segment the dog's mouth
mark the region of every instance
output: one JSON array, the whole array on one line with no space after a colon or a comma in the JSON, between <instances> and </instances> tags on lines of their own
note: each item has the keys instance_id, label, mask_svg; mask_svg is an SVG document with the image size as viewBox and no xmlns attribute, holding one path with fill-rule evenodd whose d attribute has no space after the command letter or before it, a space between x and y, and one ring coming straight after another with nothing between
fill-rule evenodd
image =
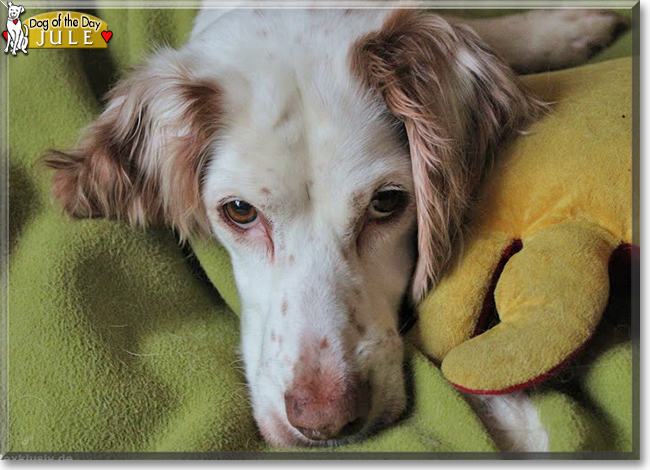
<instances>
[{"instance_id":1,"label":"dog's mouth","mask_svg":"<svg viewBox=\"0 0 650 470\"><path fill-rule=\"evenodd\" d=\"M368 426L361 420L350 423L349 427L345 429L334 438L322 439L318 435L314 435L313 438L307 437L311 434L300 431L292 426L278 415L272 412L265 421L258 420L258 426L265 441L275 447L294 447L327 448L356 443L362 441L372 433L376 426Z\"/></svg>"},{"instance_id":2,"label":"dog's mouth","mask_svg":"<svg viewBox=\"0 0 650 470\"><path fill-rule=\"evenodd\" d=\"M256 421L261 434L265 441L274 447L287 448L287 447L328 448L358 443L367 439L399 421L407 413L405 409L395 410L388 409L378 415L374 415L369 411L368 415L354 420L349 423L334 436L325 436L313 430L301 429L291 424L286 416L282 413L271 411L262 416L256 417Z\"/></svg>"}]
</instances>

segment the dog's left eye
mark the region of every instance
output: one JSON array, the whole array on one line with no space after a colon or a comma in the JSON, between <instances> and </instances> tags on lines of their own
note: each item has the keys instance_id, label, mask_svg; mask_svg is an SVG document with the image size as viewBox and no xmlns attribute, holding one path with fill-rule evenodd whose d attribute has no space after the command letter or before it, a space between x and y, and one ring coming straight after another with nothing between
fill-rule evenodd
<instances>
[{"instance_id":1,"label":"dog's left eye","mask_svg":"<svg viewBox=\"0 0 650 470\"><path fill-rule=\"evenodd\" d=\"M371 217L376 219L388 217L403 206L405 196L403 191L390 189L377 192L371 202L369 208L369 214Z\"/></svg>"}]
</instances>

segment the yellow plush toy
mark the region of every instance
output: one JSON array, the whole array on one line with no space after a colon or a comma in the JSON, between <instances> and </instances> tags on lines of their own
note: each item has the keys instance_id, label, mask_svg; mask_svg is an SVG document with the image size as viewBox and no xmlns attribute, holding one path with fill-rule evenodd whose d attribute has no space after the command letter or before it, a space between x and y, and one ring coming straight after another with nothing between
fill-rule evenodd
<instances>
[{"instance_id":1,"label":"yellow plush toy","mask_svg":"<svg viewBox=\"0 0 650 470\"><path fill-rule=\"evenodd\" d=\"M419 321L411 337L428 355L442 363L442 370L447 379L461 389L476 393L501 393L513 391L542 380L561 368L586 344L594 332L606 307L610 291L610 257L630 247L633 241L632 174L632 82L631 59L627 58L576 69L526 78L526 82L538 97L553 103L552 112L532 126L528 135L517 138L498 156L472 212L459 259L419 308ZM481 334L481 323L494 304L500 320L498 325Z\"/></svg>"}]
</instances>

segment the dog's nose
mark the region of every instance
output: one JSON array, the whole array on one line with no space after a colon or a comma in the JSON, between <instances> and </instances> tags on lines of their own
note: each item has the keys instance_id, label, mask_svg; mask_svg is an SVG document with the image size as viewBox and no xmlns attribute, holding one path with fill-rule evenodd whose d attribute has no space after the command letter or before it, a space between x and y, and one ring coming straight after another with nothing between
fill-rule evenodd
<instances>
[{"instance_id":1,"label":"dog's nose","mask_svg":"<svg viewBox=\"0 0 650 470\"><path fill-rule=\"evenodd\" d=\"M312 381L302 385L294 386L291 390L285 393L285 404L288 421L291 425L308 439L320 441L352 435L362 428L367 418L370 405L370 395L368 385L355 381L349 382L342 386L333 386L329 384L319 384Z\"/></svg>"}]
</instances>

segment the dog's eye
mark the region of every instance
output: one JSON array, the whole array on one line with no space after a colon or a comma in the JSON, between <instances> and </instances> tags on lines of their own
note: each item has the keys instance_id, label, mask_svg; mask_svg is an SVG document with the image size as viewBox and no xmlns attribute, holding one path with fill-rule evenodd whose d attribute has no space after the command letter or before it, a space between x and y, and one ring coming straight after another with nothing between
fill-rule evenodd
<instances>
[{"instance_id":1,"label":"dog's eye","mask_svg":"<svg viewBox=\"0 0 650 470\"><path fill-rule=\"evenodd\" d=\"M402 207L404 200L404 192L399 190L394 190L386 190L376 193L371 202L369 208L369 215L373 218L384 218L389 216Z\"/></svg>"},{"instance_id":2,"label":"dog's eye","mask_svg":"<svg viewBox=\"0 0 650 470\"><path fill-rule=\"evenodd\" d=\"M236 225L243 228L248 228L257 220L258 214L254 206L242 200L233 200L225 205L225 209L224 210L228 218Z\"/></svg>"}]
</instances>

